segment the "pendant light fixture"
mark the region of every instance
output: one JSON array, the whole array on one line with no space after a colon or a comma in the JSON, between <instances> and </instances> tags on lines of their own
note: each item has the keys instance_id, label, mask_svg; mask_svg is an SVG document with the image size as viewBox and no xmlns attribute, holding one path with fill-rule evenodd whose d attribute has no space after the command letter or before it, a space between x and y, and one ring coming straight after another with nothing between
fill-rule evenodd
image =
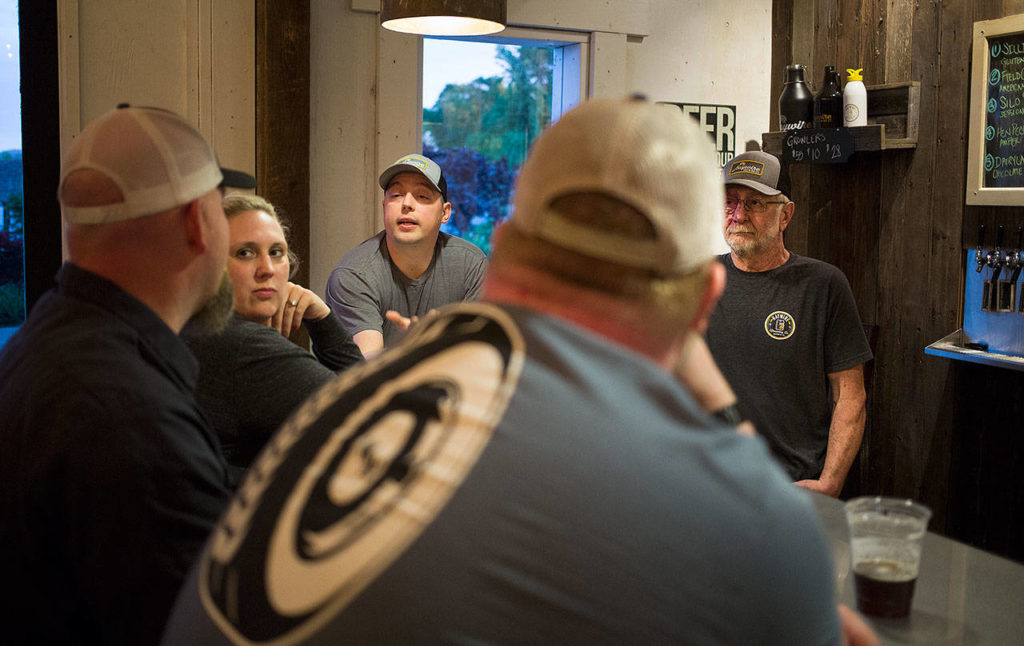
<instances>
[{"instance_id":1,"label":"pendant light fixture","mask_svg":"<svg viewBox=\"0 0 1024 646\"><path fill-rule=\"evenodd\" d=\"M382 0L381 25L385 28L399 32L439 36L466 36L496 33L504 29L506 20L506 0Z\"/></svg>"}]
</instances>

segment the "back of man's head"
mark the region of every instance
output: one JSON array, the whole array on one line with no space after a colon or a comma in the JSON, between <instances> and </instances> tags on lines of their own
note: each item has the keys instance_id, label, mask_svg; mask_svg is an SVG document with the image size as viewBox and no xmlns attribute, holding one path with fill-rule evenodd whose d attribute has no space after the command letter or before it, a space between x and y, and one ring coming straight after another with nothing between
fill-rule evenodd
<instances>
[{"instance_id":1,"label":"back of man's head","mask_svg":"<svg viewBox=\"0 0 1024 646\"><path fill-rule=\"evenodd\" d=\"M63 159L58 190L58 196L65 221L70 224L102 224L125 221L166 211L189 203L221 185L243 188L255 188L255 181L250 175L220 168L213 150L198 131L180 116L162 109L122 105L89 123L78 136Z\"/></svg>"},{"instance_id":2,"label":"back of man's head","mask_svg":"<svg viewBox=\"0 0 1024 646\"><path fill-rule=\"evenodd\" d=\"M187 318L201 312L204 319L220 324L230 312L230 282L224 274L228 248L227 223L220 206L218 187L255 188L255 179L248 174L220 168L213 150L200 133L179 115L157 108L139 108L122 105L92 121L82 130L63 159L57 194L67 228L67 242L70 261L112 282L154 310L175 331L179 330Z\"/></svg>"},{"instance_id":3,"label":"back of man's head","mask_svg":"<svg viewBox=\"0 0 1024 646\"><path fill-rule=\"evenodd\" d=\"M720 221L723 192L714 149L705 134L675 106L653 104L638 98L592 99L566 114L537 141L518 178L513 215L496 240L490 270L500 274L509 264L543 273L556 280L643 305L690 309L695 307L706 276L704 271L721 242Z\"/></svg>"}]
</instances>

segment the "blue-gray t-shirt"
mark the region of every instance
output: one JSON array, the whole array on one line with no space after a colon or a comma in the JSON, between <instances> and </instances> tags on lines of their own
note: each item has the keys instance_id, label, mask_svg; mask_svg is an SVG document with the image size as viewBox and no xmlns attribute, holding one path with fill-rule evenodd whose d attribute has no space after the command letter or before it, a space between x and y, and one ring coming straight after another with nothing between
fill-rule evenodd
<instances>
[{"instance_id":1,"label":"blue-gray t-shirt","mask_svg":"<svg viewBox=\"0 0 1024 646\"><path fill-rule=\"evenodd\" d=\"M825 539L808 494L788 482L760 439L740 436L703 413L680 384L648 359L562 320L511 307L462 303L421 324L390 352L337 378L300 408L255 464L183 590L165 636L165 645L249 643L301 644L646 644L822 646L839 642L839 628L833 598L834 576Z\"/></svg>"}]
</instances>

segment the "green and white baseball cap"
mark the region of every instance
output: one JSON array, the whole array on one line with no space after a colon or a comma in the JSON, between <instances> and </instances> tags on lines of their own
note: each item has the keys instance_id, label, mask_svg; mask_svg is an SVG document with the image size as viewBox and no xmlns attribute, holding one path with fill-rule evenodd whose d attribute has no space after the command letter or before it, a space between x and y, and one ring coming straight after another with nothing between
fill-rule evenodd
<instances>
[{"instance_id":1,"label":"green and white baseball cap","mask_svg":"<svg viewBox=\"0 0 1024 646\"><path fill-rule=\"evenodd\" d=\"M414 172L422 175L441 193L443 201L447 201L447 184L440 166L432 160L424 156L416 154L409 154L397 160L380 174L379 184L382 189L386 190L392 179L395 175L405 172Z\"/></svg>"}]
</instances>

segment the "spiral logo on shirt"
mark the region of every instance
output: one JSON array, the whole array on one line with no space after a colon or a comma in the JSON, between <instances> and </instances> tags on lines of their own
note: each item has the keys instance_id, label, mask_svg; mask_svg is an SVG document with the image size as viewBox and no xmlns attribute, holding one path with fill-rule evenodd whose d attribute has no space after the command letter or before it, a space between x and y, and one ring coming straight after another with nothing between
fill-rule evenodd
<instances>
[{"instance_id":1,"label":"spiral logo on shirt","mask_svg":"<svg viewBox=\"0 0 1024 646\"><path fill-rule=\"evenodd\" d=\"M795 321L789 313L781 311L775 311L765 319L764 326L766 333L772 338L778 340L783 340L791 337L795 330Z\"/></svg>"},{"instance_id":2,"label":"spiral logo on shirt","mask_svg":"<svg viewBox=\"0 0 1024 646\"><path fill-rule=\"evenodd\" d=\"M199 591L204 608L233 643L291 645L310 637L370 585L427 527L456 492L486 446L516 387L523 362L523 339L513 321L498 308L480 304L463 304L421 324L404 343L362 368L349 371L319 391L290 418L259 457L217 528L201 561Z\"/></svg>"}]
</instances>

